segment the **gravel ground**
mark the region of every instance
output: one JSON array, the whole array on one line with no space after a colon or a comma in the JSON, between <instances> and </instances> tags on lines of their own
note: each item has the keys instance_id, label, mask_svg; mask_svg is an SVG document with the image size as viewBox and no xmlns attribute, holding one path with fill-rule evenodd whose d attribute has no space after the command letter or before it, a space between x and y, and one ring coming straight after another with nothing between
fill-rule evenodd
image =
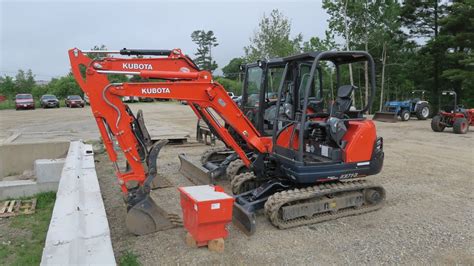
<instances>
[{"instance_id":1,"label":"gravel ground","mask_svg":"<svg viewBox=\"0 0 474 266\"><path fill-rule=\"evenodd\" d=\"M313 225L284 230L276 229L262 214L257 217L257 233L248 238L231 224L224 254L211 253L205 248L193 249L186 246L184 242L185 233L183 227L139 237L129 234L125 227L125 206L110 163L105 154L96 154L96 166L111 229L113 245L117 258L128 250L138 255L140 262L146 265L167 264L376 264L474 264L474 197L472 192L474 188L474 131L464 135L456 135L449 129L442 133L431 132L429 121L413 120L394 124L377 122L378 135L385 138L385 163L381 173L368 179L384 186L387 192L386 204L382 209L374 212ZM1 122L0 137L7 138L19 130L40 131L49 137L57 139L53 131L66 131L69 127L74 133L63 133L59 138L75 138L92 139L98 137L89 110L74 109L55 114L55 124L46 126L40 121L48 121L47 112L60 112L53 109L20 112L10 111L0 111ZM208 146L188 144L164 147L159 158L159 174L166 177L175 186L153 191L152 195L156 202L169 211L180 214L178 187L192 184L178 172L179 166L178 153L185 153L196 162ZM147 125L151 130L171 129L194 136L195 119L189 107L174 104L164 103L160 104L134 104L131 109L143 108ZM15 142L40 140L41 136L32 137L21 135ZM15 125L12 113L29 122L25 125Z\"/></svg>"}]
</instances>

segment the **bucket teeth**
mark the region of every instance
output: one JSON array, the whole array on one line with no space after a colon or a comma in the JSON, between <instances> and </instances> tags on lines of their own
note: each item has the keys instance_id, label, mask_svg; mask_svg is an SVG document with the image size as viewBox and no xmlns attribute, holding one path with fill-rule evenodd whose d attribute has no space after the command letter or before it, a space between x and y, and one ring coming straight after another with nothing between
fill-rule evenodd
<instances>
[{"instance_id":1,"label":"bucket teeth","mask_svg":"<svg viewBox=\"0 0 474 266\"><path fill-rule=\"evenodd\" d=\"M170 222L174 225L180 227L184 226L183 225L183 222L181 218L176 214L170 213L166 215L168 216L167 217Z\"/></svg>"}]
</instances>

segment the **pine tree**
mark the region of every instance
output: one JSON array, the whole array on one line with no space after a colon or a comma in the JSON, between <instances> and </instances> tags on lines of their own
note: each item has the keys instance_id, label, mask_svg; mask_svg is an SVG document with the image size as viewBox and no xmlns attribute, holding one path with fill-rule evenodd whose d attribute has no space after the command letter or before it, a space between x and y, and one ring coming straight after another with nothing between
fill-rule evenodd
<instances>
[{"instance_id":1,"label":"pine tree","mask_svg":"<svg viewBox=\"0 0 474 266\"><path fill-rule=\"evenodd\" d=\"M198 45L196 54L195 52L196 57L194 60L197 65L202 69L212 72L218 67L217 63L213 60L212 53L212 48L218 46L217 39L212 31L196 30L191 35L192 41Z\"/></svg>"}]
</instances>

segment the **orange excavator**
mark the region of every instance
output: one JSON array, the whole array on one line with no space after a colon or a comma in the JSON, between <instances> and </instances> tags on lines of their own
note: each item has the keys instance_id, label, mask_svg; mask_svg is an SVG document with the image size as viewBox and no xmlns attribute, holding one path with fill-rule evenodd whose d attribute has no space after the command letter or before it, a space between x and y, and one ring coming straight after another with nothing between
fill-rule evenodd
<instances>
[{"instance_id":1,"label":"orange excavator","mask_svg":"<svg viewBox=\"0 0 474 266\"><path fill-rule=\"evenodd\" d=\"M135 116L128 106L121 101L122 96L133 96L187 101L197 117L205 121L213 132L234 154L251 171L235 176L232 182L240 185L252 183L252 186L242 186L235 198L234 211L234 223L247 234L253 234L256 228L255 213L261 209L274 225L281 229L324 221L341 217L369 212L381 208L385 198L385 189L361 178L379 173L383 164L383 139L376 135L375 124L363 116L372 103L375 92L375 66L371 56L364 52L311 52L283 58L285 65L274 101L267 103L271 109L269 134L262 134L233 101L222 86L212 79L211 73L201 70L180 50L148 50L124 49L117 51L84 51L74 48L69 51L72 72L79 85L89 98L91 107L109 156L114 164L119 183L125 196L128 211L126 219L127 228L134 234L140 235L171 228L179 224L179 217L166 212L150 198L151 184L157 173L157 160L160 149L167 143L163 140L152 143L140 111ZM359 110L353 109L351 96L357 88L351 85L340 85L340 65L368 61L371 91L367 105ZM324 60L334 64L337 75L337 97L332 101L325 101L322 85L318 83L319 67ZM149 80L145 82L110 83L108 79L109 74L134 75ZM123 170L119 165L117 151L122 152L129 166ZM91 59L90 53L107 54L102 58ZM114 140L120 148L114 150ZM270 108L260 108L260 112L266 111Z\"/></svg>"}]
</instances>

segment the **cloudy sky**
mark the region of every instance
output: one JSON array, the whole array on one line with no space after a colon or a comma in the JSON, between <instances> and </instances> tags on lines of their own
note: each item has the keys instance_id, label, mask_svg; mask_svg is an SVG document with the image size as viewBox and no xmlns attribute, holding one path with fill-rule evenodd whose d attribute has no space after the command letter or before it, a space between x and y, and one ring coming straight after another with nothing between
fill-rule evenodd
<instances>
[{"instance_id":1,"label":"cloudy sky","mask_svg":"<svg viewBox=\"0 0 474 266\"><path fill-rule=\"evenodd\" d=\"M249 39L257 28L262 15L276 8L283 12L292 21L292 34L302 33L305 40L313 36L323 37L327 26L327 15L321 6L321 1L263 1L259 0L249 1L164 1L36 1L0 0L0 75L14 75L18 69L32 69L38 80L46 80L66 74L69 70L67 50L74 47L89 49L97 44L105 44L109 49L134 48L165 49L180 48L193 58L196 46L190 39L191 32L198 29L213 30L220 44L212 52L220 68L224 66L233 58L244 55L243 47L249 44Z\"/></svg>"}]
</instances>

